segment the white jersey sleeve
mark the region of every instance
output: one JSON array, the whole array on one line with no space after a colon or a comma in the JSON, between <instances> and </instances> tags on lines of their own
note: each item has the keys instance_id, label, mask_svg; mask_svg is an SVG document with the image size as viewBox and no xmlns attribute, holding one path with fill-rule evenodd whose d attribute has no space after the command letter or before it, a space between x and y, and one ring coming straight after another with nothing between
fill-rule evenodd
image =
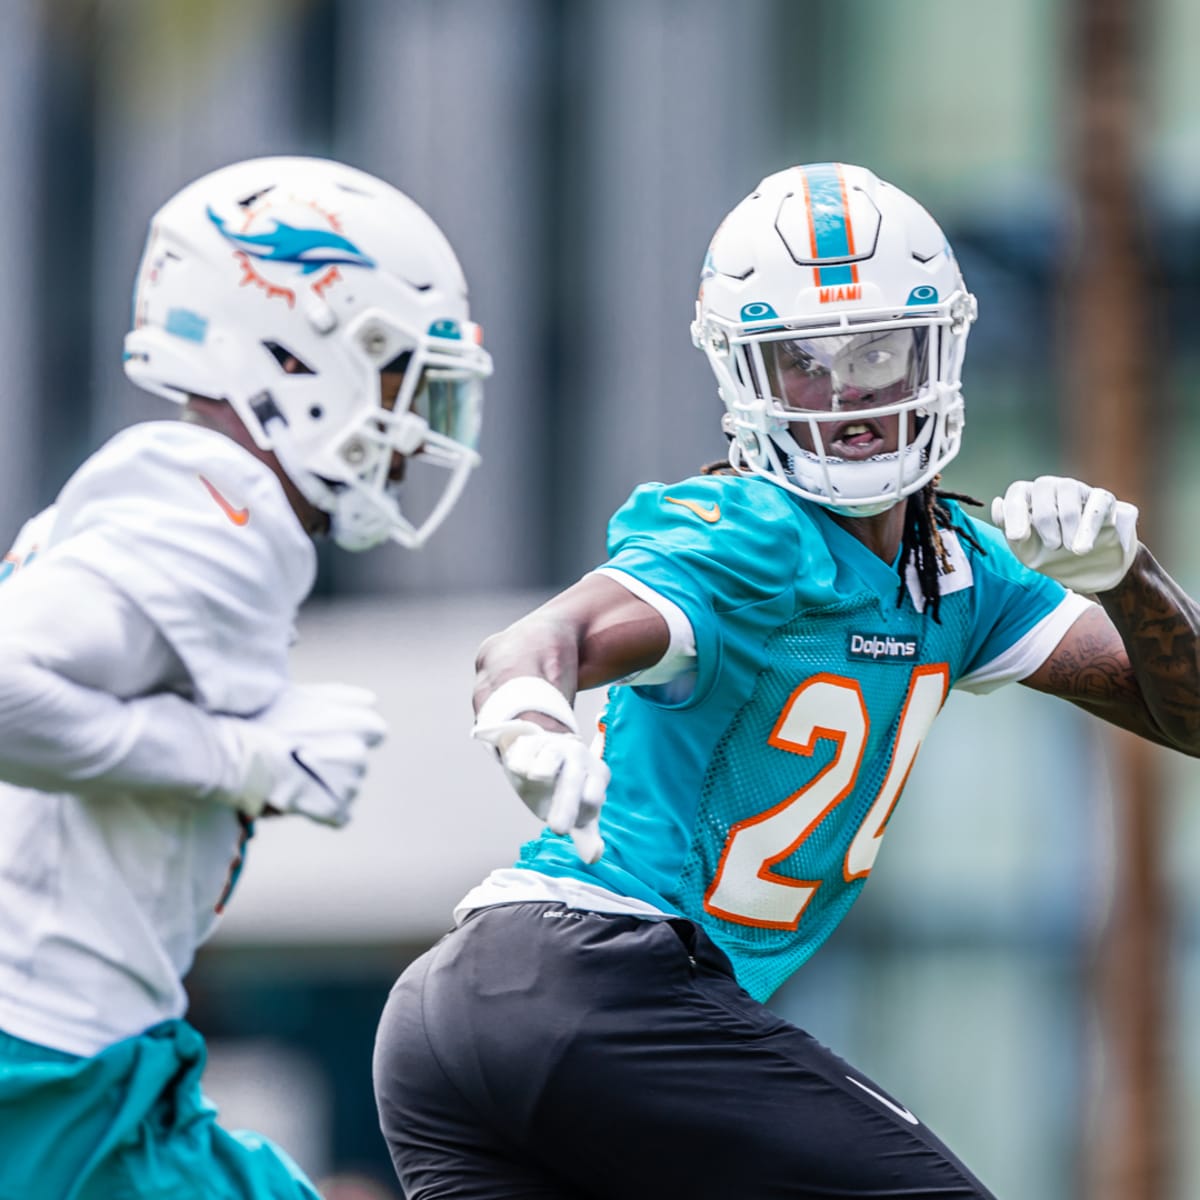
<instances>
[{"instance_id":1,"label":"white jersey sleeve","mask_svg":"<svg viewBox=\"0 0 1200 1200\"><path fill-rule=\"evenodd\" d=\"M188 688L186 669L149 617L113 585L75 562L46 560L0 587L0 781L50 792L66 790L85 796L142 793L199 797L235 789L240 765L209 714L170 690Z\"/></svg>"},{"instance_id":2,"label":"white jersey sleeve","mask_svg":"<svg viewBox=\"0 0 1200 1200\"><path fill-rule=\"evenodd\" d=\"M139 424L116 436L80 467L60 493L47 547L38 551L42 561L74 562L109 581L145 613L185 665L195 701L210 711L248 715L258 712L275 698L287 677L287 649L294 636L295 613L315 578L315 551L271 469L223 434L181 421Z\"/></svg>"}]
</instances>

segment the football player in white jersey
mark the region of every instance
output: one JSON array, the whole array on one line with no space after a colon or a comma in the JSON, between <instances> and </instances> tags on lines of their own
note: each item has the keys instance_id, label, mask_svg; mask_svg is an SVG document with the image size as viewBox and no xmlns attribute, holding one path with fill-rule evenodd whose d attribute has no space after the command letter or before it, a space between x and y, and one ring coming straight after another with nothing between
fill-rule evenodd
<instances>
[{"instance_id":1,"label":"football player in white jersey","mask_svg":"<svg viewBox=\"0 0 1200 1200\"><path fill-rule=\"evenodd\" d=\"M231 165L186 186L154 216L138 276L124 365L134 383L180 403L184 419L135 425L113 438L76 471L51 507L27 523L0 569L0 1196L52 1199L316 1197L315 1190L284 1153L257 1136L225 1132L199 1090L205 1045L185 1020L184 976L232 891L256 817L287 813L335 827L344 823L384 724L368 691L340 684L301 686L289 681L287 655L297 610L315 579L314 535L358 551L390 540L418 547L447 514L475 464L482 381L492 367L469 315L465 279L446 237L416 204L381 180L329 160L272 157ZM401 493L402 475L425 467L442 485L418 516Z\"/></svg>"}]
</instances>

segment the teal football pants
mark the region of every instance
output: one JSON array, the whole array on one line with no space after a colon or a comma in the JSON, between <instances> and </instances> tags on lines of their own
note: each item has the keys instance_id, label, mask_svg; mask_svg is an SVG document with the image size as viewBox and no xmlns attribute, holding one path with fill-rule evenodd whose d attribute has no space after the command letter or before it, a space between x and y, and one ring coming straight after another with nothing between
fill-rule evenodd
<instances>
[{"instance_id":1,"label":"teal football pants","mask_svg":"<svg viewBox=\"0 0 1200 1200\"><path fill-rule=\"evenodd\" d=\"M216 1108L202 1096L200 1081L207 1054L202 1037L184 1021L169 1021L110 1047L94 1057L73 1056L0 1033L0 1200L229 1200L320 1200L319 1194L285 1153L256 1134L226 1131L216 1123Z\"/></svg>"}]
</instances>

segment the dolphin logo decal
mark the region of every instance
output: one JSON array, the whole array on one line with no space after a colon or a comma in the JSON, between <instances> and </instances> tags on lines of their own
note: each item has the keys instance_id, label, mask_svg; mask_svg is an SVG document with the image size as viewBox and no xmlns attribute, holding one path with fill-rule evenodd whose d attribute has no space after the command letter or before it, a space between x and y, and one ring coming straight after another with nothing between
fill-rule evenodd
<instances>
[{"instance_id":1,"label":"dolphin logo decal","mask_svg":"<svg viewBox=\"0 0 1200 1200\"><path fill-rule=\"evenodd\" d=\"M298 264L306 275L331 265L351 265L373 268L376 263L346 238L329 229L298 228L274 219L274 229L267 233L255 234L236 233L230 230L223 219L208 206L205 213L221 235L239 250L263 261Z\"/></svg>"}]
</instances>

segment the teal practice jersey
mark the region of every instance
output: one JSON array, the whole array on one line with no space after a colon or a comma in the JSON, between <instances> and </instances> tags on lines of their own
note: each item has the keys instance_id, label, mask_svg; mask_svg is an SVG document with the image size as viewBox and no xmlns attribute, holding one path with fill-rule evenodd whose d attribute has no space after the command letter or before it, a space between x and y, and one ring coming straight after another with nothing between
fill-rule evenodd
<instances>
[{"instance_id":1,"label":"teal practice jersey","mask_svg":"<svg viewBox=\"0 0 1200 1200\"><path fill-rule=\"evenodd\" d=\"M941 575L940 623L926 612L921 591L834 521L823 509L758 478L720 475L639 487L610 523L608 567L623 572L675 603L689 618L696 638L696 669L689 679L673 685L612 687L600 727L612 779L601 819L606 855L591 867L580 861L569 840L546 833L523 847L518 865L551 875L573 877L699 921L730 957L742 986L759 999L767 997L828 937L862 890L919 747L952 686L987 677L989 665L1021 651L1022 639L1035 639L1069 595L1059 584L1020 565L998 531L949 505L959 532L942 532L953 570Z\"/></svg>"}]
</instances>

